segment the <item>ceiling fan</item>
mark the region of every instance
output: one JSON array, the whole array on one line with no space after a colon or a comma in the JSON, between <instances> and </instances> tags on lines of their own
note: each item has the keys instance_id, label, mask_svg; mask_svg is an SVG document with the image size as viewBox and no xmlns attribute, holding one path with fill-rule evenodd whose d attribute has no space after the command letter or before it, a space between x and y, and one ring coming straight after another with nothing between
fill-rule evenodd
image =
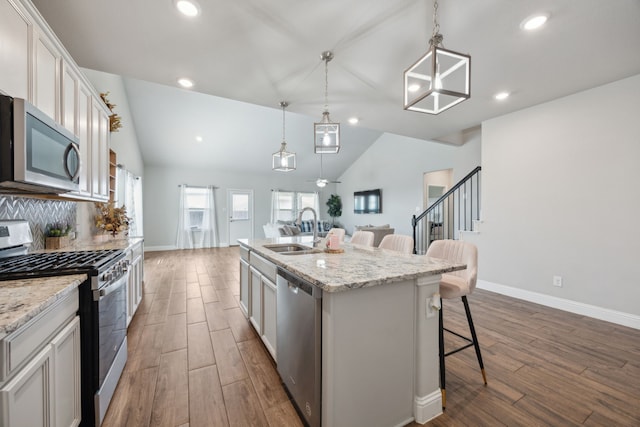
<instances>
[{"instance_id":1,"label":"ceiling fan","mask_svg":"<svg viewBox=\"0 0 640 427\"><path fill-rule=\"evenodd\" d=\"M314 180L309 180L306 182L315 182L316 184L319 188L323 188L329 183L342 183L339 181L329 180L325 178L323 178L323 154L320 154L320 176L318 179Z\"/></svg>"}]
</instances>

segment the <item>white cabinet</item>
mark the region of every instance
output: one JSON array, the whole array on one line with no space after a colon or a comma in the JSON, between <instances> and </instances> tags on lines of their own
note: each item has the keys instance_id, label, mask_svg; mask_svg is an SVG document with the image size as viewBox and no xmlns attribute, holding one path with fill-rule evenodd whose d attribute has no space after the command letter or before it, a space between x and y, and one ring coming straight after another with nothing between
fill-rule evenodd
<instances>
[{"instance_id":1,"label":"white cabinet","mask_svg":"<svg viewBox=\"0 0 640 427\"><path fill-rule=\"evenodd\" d=\"M277 317L276 304L277 288L275 283L277 271L276 265L263 257L253 252L249 252L248 298L249 304L249 308L248 313L250 321L256 331L261 338L274 360L276 360L277 350L276 346L277 340ZM242 301L242 289L243 285L242 266L242 259L241 262L241 303Z\"/></svg>"},{"instance_id":2,"label":"white cabinet","mask_svg":"<svg viewBox=\"0 0 640 427\"><path fill-rule=\"evenodd\" d=\"M60 122L59 109L59 99L60 77L59 73L61 57L60 53L47 38L34 30L34 40L33 73L33 98L32 103L50 117Z\"/></svg>"},{"instance_id":3,"label":"white cabinet","mask_svg":"<svg viewBox=\"0 0 640 427\"><path fill-rule=\"evenodd\" d=\"M129 277L127 297L127 326L128 326L139 305L142 298L143 276L143 246L141 241L131 249L131 255L129 271Z\"/></svg>"},{"instance_id":4,"label":"white cabinet","mask_svg":"<svg viewBox=\"0 0 640 427\"><path fill-rule=\"evenodd\" d=\"M49 427L52 419L52 409L51 401L53 396L52 389L53 382L51 373L52 357L52 346L47 346L38 354L7 384L0 391L0 395L2 399L3 410L1 426L10 426Z\"/></svg>"},{"instance_id":5,"label":"white cabinet","mask_svg":"<svg viewBox=\"0 0 640 427\"><path fill-rule=\"evenodd\" d=\"M80 394L81 389L80 382L80 323L78 316L72 321L51 342L53 355L54 393L54 409L55 427L74 427L79 425L81 419Z\"/></svg>"},{"instance_id":6,"label":"white cabinet","mask_svg":"<svg viewBox=\"0 0 640 427\"><path fill-rule=\"evenodd\" d=\"M75 427L80 424L81 414L80 355L80 340L79 319L76 313L78 309L78 294L77 289L58 301L17 330L0 339L0 426L59 427Z\"/></svg>"},{"instance_id":7,"label":"white cabinet","mask_svg":"<svg viewBox=\"0 0 640 427\"><path fill-rule=\"evenodd\" d=\"M61 195L65 197L86 200L107 201L109 196L109 146L110 132L108 111L102 100L48 26L35 10L30 1L18 0L0 0L0 91L13 97L24 98L79 137L81 163L79 191Z\"/></svg>"},{"instance_id":8,"label":"white cabinet","mask_svg":"<svg viewBox=\"0 0 640 427\"><path fill-rule=\"evenodd\" d=\"M275 283L263 276L262 284L263 284L262 292L263 302L262 307L263 317L261 337L266 347L271 354L274 360L277 360L276 355L277 332L276 325L277 322L276 311L277 288Z\"/></svg>"},{"instance_id":9,"label":"white cabinet","mask_svg":"<svg viewBox=\"0 0 640 427\"><path fill-rule=\"evenodd\" d=\"M0 0L0 90L12 96L25 99L29 99L30 54L31 50L29 43L30 23L25 13L19 11L11 1L5 0Z\"/></svg>"},{"instance_id":10,"label":"white cabinet","mask_svg":"<svg viewBox=\"0 0 640 427\"><path fill-rule=\"evenodd\" d=\"M79 136L78 121L78 117L80 110L78 105L79 85L79 79L77 74L67 62L63 61L62 64L62 76L61 99L62 110L61 113L61 123L66 129L78 136Z\"/></svg>"},{"instance_id":11,"label":"white cabinet","mask_svg":"<svg viewBox=\"0 0 640 427\"><path fill-rule=\"evenodd\" d=\"M259 271L252 266L250 266L250 302L249 319L258 333L259 335L261 332L261 325L262 319L261 315L262 295L262 276Z\"/></svg>"},{"instance_id":12,"label":"white cabinet","mask_svg":"<svg viewBox=\"0 0 640 427\"><path fill-rule=\"evenodd\" d=\"M248 262L243 259L240 259L240 306L241 310L247 318L249 314L249 266Z\"/></svg>"}]
</instances>

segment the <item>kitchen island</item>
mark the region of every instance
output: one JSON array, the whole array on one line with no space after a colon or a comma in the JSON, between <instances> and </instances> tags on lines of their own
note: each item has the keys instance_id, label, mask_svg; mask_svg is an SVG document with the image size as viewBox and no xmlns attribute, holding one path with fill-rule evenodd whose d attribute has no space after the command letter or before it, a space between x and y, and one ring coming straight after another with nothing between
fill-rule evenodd
<instances>
[{"instance_id":1,"label":"kitchen island","mask_svg":"<svg viewBox=\"0 0 640 427\"><path fill-rule=\"evenodd\" d=\"M431 305L437 299L440 274L465 268L463 264L451 264L444 261L416 255L407 255L382 249L343 244L344 253L319 253L289 254L275 252L269 246L281 244L301 244L310 246L310 239L291 237L265 240L240 240L242 251L249 251L271 262L281 269L317 287L322 289L322 309L321 356L322 383L321 421L323 426L400 426L413 421L424 423L440 414L442 407L438 376L438 315Z\"/></svg>"}]
</instances>

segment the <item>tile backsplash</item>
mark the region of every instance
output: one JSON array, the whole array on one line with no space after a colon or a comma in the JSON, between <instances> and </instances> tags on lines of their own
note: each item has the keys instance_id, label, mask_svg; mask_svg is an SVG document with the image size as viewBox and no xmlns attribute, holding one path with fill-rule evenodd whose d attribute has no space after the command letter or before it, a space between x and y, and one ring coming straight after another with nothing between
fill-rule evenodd
<instances>
[{"instance_id":1,"label":"tile backsplash","mask_svg":"<svg viewBox=\"0 0 640 427\"><path fill-rule=\"evenodd\" d=\"M30 250L44 249L45 238L44 234L47 224L58 222L69 224L75 229L76 227L76 221L77 203L70 201L64 201L11 196L0 196L0 219L23 219L28 221L33 235L33 243Z\"/></svg>"}]
</instances>

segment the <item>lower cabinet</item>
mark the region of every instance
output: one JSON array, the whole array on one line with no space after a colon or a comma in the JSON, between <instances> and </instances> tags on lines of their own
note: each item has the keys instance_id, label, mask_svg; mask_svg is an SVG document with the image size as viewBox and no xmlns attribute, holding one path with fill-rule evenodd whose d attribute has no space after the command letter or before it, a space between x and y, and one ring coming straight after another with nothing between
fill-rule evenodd
<instances>
[{"instance_id":1,"label":"lower cabinet","mask_svg":"<svg viewBox=\"0 0 640 427\"><path fill-rule=\"evenodd\" d=\"M271 261L250 251L248 263L241 258L240 263L240 300L241 306L244 312L243 302L247 302L246 311L250 322L262 340L273 359L277 361L276 336L276 296L277 288L275 283L277 268Z\"/></svg>"},{"instance_id":2,"label":"lower cabinet","mask_svg":"<svg viewBox=\"0 0 640 427\"><path fill-rule=\"evenodd\" d=\"M131 256L129 270L129 277L127 293L127 326L128 326L142 299L143 275L143 247L142 243L137 243L131 250Z\"/></svg>"},{"instance_id":3,"label":"lower cabinet","mask_svg":"<svg viewBox=\"0 0 640 427\"><path fill-rule=\"evenodd\" d=\"M250 302L249 319L260 336L261 333L262 319L262 276L260 272L252 266L250 268Z\"/></svg>"},{"instance_id":4,"label":"lower cabinet","mask_svg":"<svg viewBox=\"0 0 640 427\"><path fill-rule=\"evenodd\" d=\"M263 276L262 285L262 297L263 302L262 307L263 315L262 330L261 337L264 343L274 360L277 360L276 355L276 304L277 288L275 283Z\"/></svg>"},{"instance_id":5,"label":"lower cabinet","mask_svg":"<svg viewBox=\"0 0 640 427\"><path fill-rule=\"evenodd\" d=\"M11 370L6 382L0 384L0 426L59 427L77 427L81 420L80 351L80 322L78 316L66 317L73 304L63 303L54 308L2 340L3 356L12 361L15 354L24 355L17 362L16 370ZM47 327L60 332L42 341L39 337ZM66 318L63 323L55 323L59 318ZM73 296L77 299L77 292Z\"/></svg>"},{"instance_id":6,"label":"lower cabinet","mask_svg":"<svg viewBox=\"0 0 640 427\"><path fill-rule=\"evenodd\" d=\"M245 261L241 259L240 262L240 307L245 317L248 317L249 299L249 264Z\"/></svg>"}]
</instances>

